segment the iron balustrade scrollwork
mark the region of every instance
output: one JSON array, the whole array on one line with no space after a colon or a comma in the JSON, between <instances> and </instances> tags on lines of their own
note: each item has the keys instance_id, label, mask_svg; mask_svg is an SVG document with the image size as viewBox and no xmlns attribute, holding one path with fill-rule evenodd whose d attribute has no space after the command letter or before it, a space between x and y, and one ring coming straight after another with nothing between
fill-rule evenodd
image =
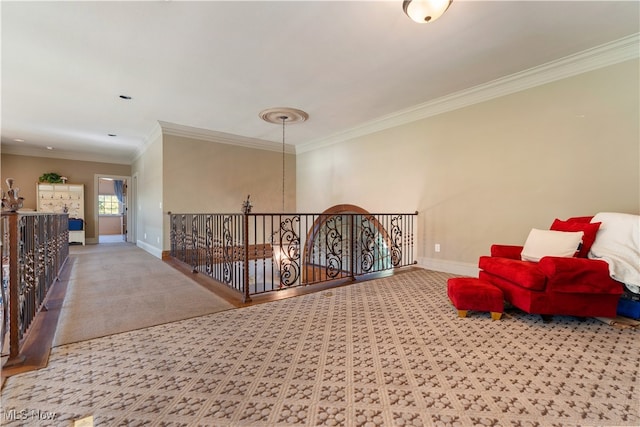
<instances>
[{"instance_id":1,"label":"iron balustrade scrollwork","mask_svg":"<svg viewBox=\"0 0 640 427\"><path fill-rule=\"evenodd\" d=\"M343 269L344 262L343 255L343 244L349 237L344 235L344 231L342 226L343 222L343 215L337 215L329 217L325 223L326 228L324 233L320 233L317 242L318 252L323 253L322 247L324 242L326 257L326 273L327 277L332 279L336 278Z\"/></svg>"},{"instance_id":2,"label":"iron balustrade scrollwork","mask_svg":"<svg viewBox=\"0 0 640 427\"><path fill-rule=\"evenodd\" d=\"M171 256L192 267L193 271L204 274L238 292L245 301L258 294L335 280L352 279L358 276L385 271L414 264L413 252L414 232L417 213L407 214L366 214L341 212L337 214L320 213L263 214L258 213L236 214L170 214Z\"/></svg>"},{"instance_id":3,"label":"iron balustrade scrollwork","mask_svg":"<svg viewBox=\"0 0 640 427\"><path fill-rule=\"evenodd\" d=\"M226 285L232 283L233 277L234 250L233 221L233 217L231 216L224 217L222 222L223 226L222 246L223 266L223 281Z\"/></svg>"},{"instance_id":4,"label":"iron balustrade scrollwork","mask_svg":"<svg viewBox=\"0 0 640 427\"><path fill-rule=\"evenodd\" d=\"M199 239L198 231L197 216L193 216L191 220L191 240L194 241L198 241ZM198 264L198 251L191 251L191 264L194 270L195 272L196 270L195 269Z\"/></svg>"},{"instance_id":5,"label":"iron balustrade scrollwork","mask_svg":"<svg viewBox=\"0 0 640 427\"><path fill-rule=\"evenodd\" d=\"M358 238L356 241L356 253L360 261L359 266L363 272L371 272L375 267L375 262L379 251L377 242L378 234L372 222L364 215L359 222L357 229L357 234Z\"/></svg>"},{"instance_id":6,"label":"iron balustrade scrollwork","mask_svg":"<svg viewBox=\"0 0 640 427\"><path fill-rule=\"evenodd\" d=\"M299 234L300 218L298 214L281 220L279 228L272 235L272 244L280 281L280 287L290 287L294 285L298 282L301 273L300 256L300 232Z\"/></svg>"},{"instance_id":7,"label":"iron balustrade scrollwork","mask_svg":"<svg viewBox=\"0 0 640 427\"><path fill-rule=\"evenodd\" d=\"M207 215L205 221L205 234L206 238L205 245L205 271L207 275L211 275L213 272L213 244L214 240L213 223L213 215Z\"/></svg>"},{"instance_id":8,"label":"iron balustrade scrollwork","mask_svg":"<svg viewBox=\"0 0 640 427\"><path fill-rule=\"evenodd\" d=\"M403 234L401 224L403 219L402 215L392 216L391 223L391 261L393 266L397 266L401 263L402 259Z\"/></svg>"},{"instance_id":9,"label":"iron balustrade scrollwork","mask_svg":"<svg viewBox=\"0 0 640 427\"><path fill-rule=\"evenodd\" d=\"M186 251L187 243L186 222L186 215L182 215L180 219L181 219L181 227L179 232L181 247L183 251ZM185 259L186 262L186 252L184 253Z\"/></svg>"},{"instance_id":10,"label":"iron balustrade scrollwork","mask_svg":"<svg viewBox=\"0 0 640 427\"><path fill-rule=\"evenodd\" d=\"M22 213L2 212L2 283L4 295L2 300L5 317L3 325L8 325L9 343L9 357L7 365L19 362L21 348L29 333L30 328L44 306L49 291L57 279L68 257L69 252L68 215L62 214ZM4 343L4 338L0 337L1 342Z\"/></svg>"}]
</instances>

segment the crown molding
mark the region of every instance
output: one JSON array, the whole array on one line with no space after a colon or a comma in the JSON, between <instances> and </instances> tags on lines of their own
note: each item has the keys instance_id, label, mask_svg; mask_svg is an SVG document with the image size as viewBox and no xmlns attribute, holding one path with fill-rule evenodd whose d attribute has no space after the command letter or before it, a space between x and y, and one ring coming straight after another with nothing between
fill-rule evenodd
<instances>
[{"instance_id":1,"label":"crown molding","mask_svg":"<svg viewBox=\"0 0 640 427\"><path fill-rule=\"evenodd\" d=\"M296 153L302 153L318 149L383 130L399 126L444 113L528 89L636 58L640 57L640 32L596 47L541 65L461 91L382 117L359 126L327 137L296 145Z\"/></svg>"},{"instance_id":2,"label":"crown molding","mask_svg":"<svg viewBox=\"0 0 640 427\"><path fill-rule=\"evenodd\" d=\"M144 153L153 142L159 139L161 139L162 135L162 129L159 122L155 122L155 123L151 131L147 133L147 136L143 142L142 146L137 149L133 156L130 160L130 164L134 164Z\"/></svg>"},{"instance_id":3,"label":"crown molding","mask_svg":"<svg viewBox=\"0 0 640 427\"><path fill-rule=\"evenodd\" d=\"M206 129L191 127L163 121L159 121L162 134L189 138L217 143L239 146L243 147L268 151L282 152L282 144L280 143L254 138L250 138ZM285 144L285 152L289 154L295 154L294 146L290 144Z\"/></svg>"}]
</instances>

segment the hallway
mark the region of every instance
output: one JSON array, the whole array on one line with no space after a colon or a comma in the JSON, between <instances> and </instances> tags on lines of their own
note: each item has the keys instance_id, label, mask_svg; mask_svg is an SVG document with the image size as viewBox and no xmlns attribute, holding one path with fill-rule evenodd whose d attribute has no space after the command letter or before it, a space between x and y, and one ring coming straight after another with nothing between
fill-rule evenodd
<instances>
[{"instance_id":1,"label":"hallway","mask_svg":"<svg viewBox=\"0 0 640 427\"><path fill-rule=\"evenodd\" d=\"M132 244L120 242L83 246L71 246L70 251L70 268L66 293L52 346L57 346L162 324L231 309L232 305L159 259Z\"/></svg>"}]
</instances>

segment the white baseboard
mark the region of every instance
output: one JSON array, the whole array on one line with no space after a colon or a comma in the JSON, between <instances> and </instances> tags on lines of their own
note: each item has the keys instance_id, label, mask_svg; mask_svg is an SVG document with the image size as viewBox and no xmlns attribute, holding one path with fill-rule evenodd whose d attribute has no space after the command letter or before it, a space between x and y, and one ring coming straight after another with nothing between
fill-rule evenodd
<instances>
[{"instance_id":1,"label":"white baseboard","mask_svg":"<svg viewBox=\"0 0 640 427\"><path fill-rule=\"evenodd\" d=\"M429 258L418 258L418 266L426 269L471 277L478 277L479 269L476 264L459 262L455 261Z\"/></svg>"},{"instance_id":2,"label":"white baseboard","mask_svg":"<svg viewBox=\"0 0 640 427\"><path fill-rule=\"evenodd\" d=\"M158 258L162 259L162 250L142 241L138 240L137 239L136 245L149 253L154 256Z\"/></svg>"}]
</instances>

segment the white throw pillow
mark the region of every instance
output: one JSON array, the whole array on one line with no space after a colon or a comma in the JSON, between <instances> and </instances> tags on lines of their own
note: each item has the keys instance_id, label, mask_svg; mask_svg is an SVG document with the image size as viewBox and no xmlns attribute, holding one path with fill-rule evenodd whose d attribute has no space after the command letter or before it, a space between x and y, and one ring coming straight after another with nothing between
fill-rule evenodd
<instances>
[{"instance_id":1,"label":"white throw pillow","mask_svg":"<svg viewBox=\"0 0 640 427\"><path fill-rule=\"evenodd\" d=\"M521 254L521 260L528 261L538 262L543 256L570 257L575 256L584 235L584 231L568 232L548 230L533 229L530 231Z\"/></svg>"},{"instance_id":2,"label":"white throw pillow","mask_svg":"<svg viewBox=\"0 0 640 427\"><path fill-rule=\"evenodd\" d=\"M602 260L608 263L610 276L614 279L623 283L633 293L640 294L640 215L622 213L602 212L595 215L591 222L602 222L594 243L588 255L589 258Z\"/></svg>"}]
</instances>

